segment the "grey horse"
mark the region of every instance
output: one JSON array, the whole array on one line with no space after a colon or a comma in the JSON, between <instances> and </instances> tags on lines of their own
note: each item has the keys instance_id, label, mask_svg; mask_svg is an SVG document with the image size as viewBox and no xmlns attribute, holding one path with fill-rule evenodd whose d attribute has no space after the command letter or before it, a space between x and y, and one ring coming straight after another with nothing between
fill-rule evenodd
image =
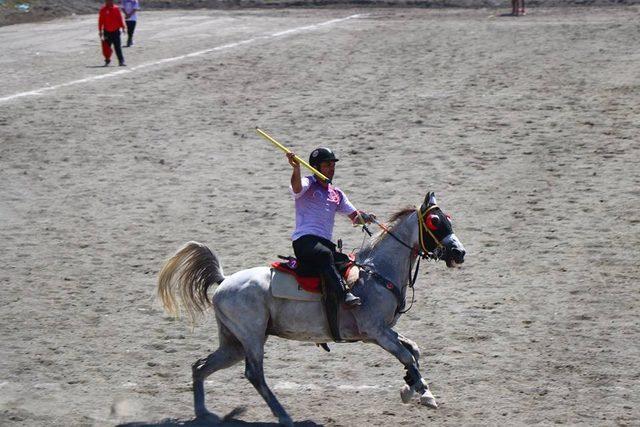
<instances>
[{"instance_id":1,"label":"grey horse","mask_svg":"<svg viewBox=\"0 0 640 427\"><path fill-rule=\"evenodd\" d=\"M167 312L177 315L181 306L193 322L212 305L215 312L219 337L219 347L208 356L195 362L192 367L195 416L203 418L210 415L205 406L204 380L214 372L231 366L245 358L245 376L261 395L281 424L290 426L294 423L265 382L263 367L264 347L268 335L306 342L326 343L332 340L322 303L317 301L298 301L273 297L270 290L272 274L268 266L243 270L225 277L218 257L205 245L195 242L189 242L167 261L159 275L158 294ZM342 338L347 341L363 341L377 344L396 357L406 368L405 384L401 390L402 401L408 403L416 391L420 396L420 402L426 406L436 408L437 402L419 371L420 351L415 343L392 329L404 309L407 287L412 284L412 269L416 272L421 256L444 260L449 268L464 263L465 249L454 233L450 219L438 206L434 193L428 193L422 205L417 208L406 208L393 215L388 225L379 224L383 230L373 236L355 258L362 271L359 282L352 291L363 300L363 306L353 309L339 308L339 328ZM219 284L209 300L207 291L214 284Z\"/></svg>"}]
</instances>

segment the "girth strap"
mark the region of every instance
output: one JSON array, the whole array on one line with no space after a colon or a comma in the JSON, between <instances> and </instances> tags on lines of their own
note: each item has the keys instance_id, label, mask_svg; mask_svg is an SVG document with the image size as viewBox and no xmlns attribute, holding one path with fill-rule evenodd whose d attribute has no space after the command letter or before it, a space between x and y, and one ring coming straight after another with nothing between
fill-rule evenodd
<instances>
[{"instance_id":1,"label":"girth strap","mask_svg":"<svg viewBox=\"0 0 640 427\"><path fill-rule=\"evenodd\" d=\"M379 284L389 291L393 293L396 299L397 303L395 314L397 314L403 310L406 304L406 301L401 292L401 290L390 281L375 271L366 266L360 265L361 271L365 272L374 278L375 282Z\"/></svg>"}]
</instances>

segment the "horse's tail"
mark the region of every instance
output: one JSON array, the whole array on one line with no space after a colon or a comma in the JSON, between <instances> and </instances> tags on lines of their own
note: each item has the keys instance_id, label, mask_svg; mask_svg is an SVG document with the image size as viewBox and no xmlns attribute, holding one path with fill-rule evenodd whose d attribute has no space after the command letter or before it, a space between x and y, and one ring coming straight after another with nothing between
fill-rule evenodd
<instances>
[{"instance_id":1,"label":"horse's tail","mask_svg":"<svg viewBox=\"0 0 640 427\"><path fill-rule=\"evenodd\" d=\"M215 284L219 284L225 279L219 259L206 245L192 241L187 243L181 248L165 263L158 277L158 295L161 300L166 311L175 317L179 315L180 308L176 296L180 299L183 307L192 323L196 321L198 317L204 313L211 303L207 293L208 289Z\"/></svg>"}]
</instances>

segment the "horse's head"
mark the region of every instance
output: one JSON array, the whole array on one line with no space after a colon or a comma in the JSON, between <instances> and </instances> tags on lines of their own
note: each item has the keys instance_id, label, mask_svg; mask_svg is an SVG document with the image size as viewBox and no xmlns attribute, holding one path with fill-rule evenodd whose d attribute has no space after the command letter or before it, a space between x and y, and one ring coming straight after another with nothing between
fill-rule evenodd
<instances>
[{"instance_id":1,"label":"horse's head","mask_svg":"<svg viewBox=\"0 0 640 427\"><path fill-rule=\"evenodd\" d=\"M445 261L448 267L454 267L463 263L466 252L464 247L453 231L453 225L450 216L446 214L438 207L434 192L429 192L419 210L419 214L420 246L424 252L431 253L434 257Z\"/></svg>"}]
</instances>

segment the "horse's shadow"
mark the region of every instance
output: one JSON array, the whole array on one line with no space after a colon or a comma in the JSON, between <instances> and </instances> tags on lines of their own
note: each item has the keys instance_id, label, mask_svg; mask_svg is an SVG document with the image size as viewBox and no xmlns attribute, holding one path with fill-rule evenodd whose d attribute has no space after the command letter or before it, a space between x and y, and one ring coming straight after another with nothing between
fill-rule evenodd
<instances>
[{"instance_id":1,"label":"horse's shadow","mask_svg":"<svg viewBox=\"0 0 640 427\"><path fill-rule=\"evenodd\" d=\"M221 418L213 414L205 417L200 417L187 420L173 419L166 419L155 422L133 422L122 424L118 424L117 427L187 427L234 426L259 426L263 427L274 426L279 426L279 423L269 422L247 422L233 418L239 415L243 412L242 408L236 408L227 415ZM323 425L308 420L296 422L293 425L301 427L318 427Z\"/></svg>"}]
</instances>

